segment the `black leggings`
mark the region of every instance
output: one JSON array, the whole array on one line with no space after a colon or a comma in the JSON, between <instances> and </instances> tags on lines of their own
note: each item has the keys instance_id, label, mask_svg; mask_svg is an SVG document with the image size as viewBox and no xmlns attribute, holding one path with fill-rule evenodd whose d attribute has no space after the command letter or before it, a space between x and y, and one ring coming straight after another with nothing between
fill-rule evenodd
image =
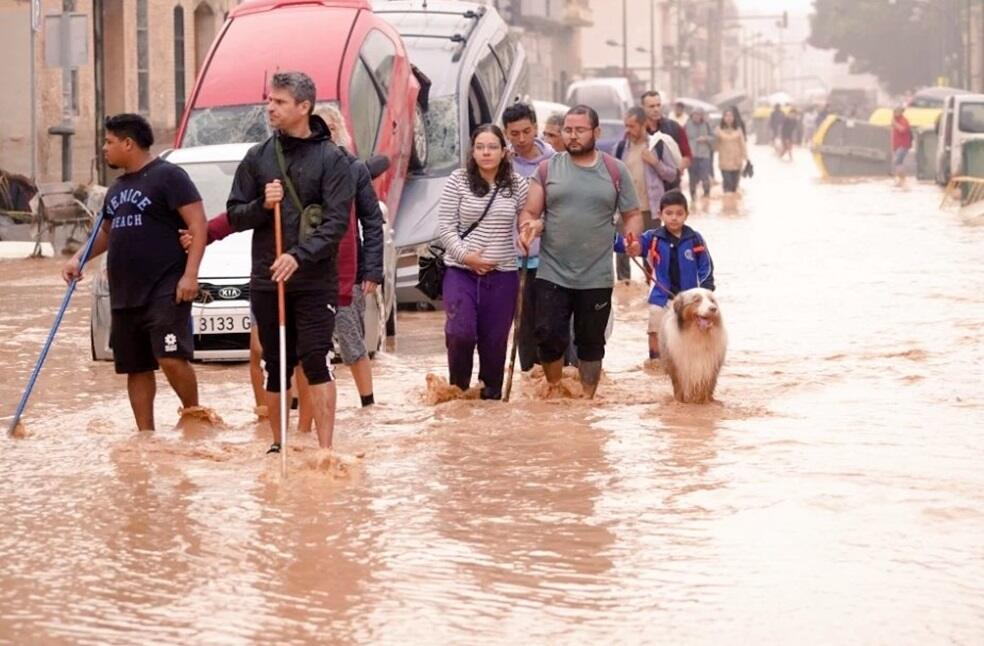
<instances>
[{"instance_id":1,"label":"black leggings","mask_svg":"<svg viewBox=\"0 0 984 646\"><path fill-rule=\"evenodd\" d=\"M726 193L732 193L737 191L739 183L741 171L722 170L721 172L723 180L723 191Z\"/></svg>"}]
</instances>

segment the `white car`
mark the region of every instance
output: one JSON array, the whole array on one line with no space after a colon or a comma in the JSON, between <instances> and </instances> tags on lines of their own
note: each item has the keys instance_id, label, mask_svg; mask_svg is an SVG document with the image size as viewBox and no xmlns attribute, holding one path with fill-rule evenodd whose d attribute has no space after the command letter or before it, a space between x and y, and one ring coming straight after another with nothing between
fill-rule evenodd
<instances>
[{"instance_id":1,"label":"white car","mask_svg":"<svg viewBox=\"0 0 984 646\"><path fill-rule=\"evenodd\" d=\"M200 297L192 304L192 312L195 344L194 359L206 361L248 361L251 321L249 299L249 281L251 266L251 231L236 232L207 246L199 271ZM165 152L162 157L184 169L196 186L203 199L206 216L211 219L224 213L236 169L246 153L255 144L225 144L177 149ZM372 355L382 347L388 315L395 306L395 256L390 229L385 224L385 273L387 280L381 291L366 300L366 345ZM109 291L104 256L94 285L91 318L91 336L92 356L93 360L111 360ZM386 218L385 205L381 205Z\"/></svg>"}]
</instances>

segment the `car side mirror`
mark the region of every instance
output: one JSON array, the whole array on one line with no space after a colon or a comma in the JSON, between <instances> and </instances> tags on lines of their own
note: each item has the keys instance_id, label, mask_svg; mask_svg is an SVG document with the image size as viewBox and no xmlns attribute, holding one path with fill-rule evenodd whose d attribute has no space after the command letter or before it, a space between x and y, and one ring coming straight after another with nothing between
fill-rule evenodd
<instances>
[{"instance_id":1,"label":"car side mirror","mask_svg":"<svg viewBox=\"0 0 984 646\"><path fill-rule=\"evenodd\" d=\"M384 155L374 155L366 161L366 163L372 179L376 179L377 178L388 170L390 166L390 161L388 157Z\"/></svg>"}]
</instances>

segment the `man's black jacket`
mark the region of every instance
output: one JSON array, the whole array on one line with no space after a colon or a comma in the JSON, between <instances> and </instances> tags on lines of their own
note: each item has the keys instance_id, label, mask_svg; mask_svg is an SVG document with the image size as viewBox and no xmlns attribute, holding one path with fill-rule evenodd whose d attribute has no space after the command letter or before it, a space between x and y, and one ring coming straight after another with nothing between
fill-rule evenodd
<instances>
[{"instance_id":1,"label":"man's black jacket","mask_svg":"<svg viewBox=\"0 0 984 646\"><path fill-rule=\"evenodd\" d=\"M336 302L338 289L337 258L339 243L346 232L355 191L355 184L347 155L332 143L327 126L319 116L310 117L311 138L300 139L278 133L250 149L237 170L227 204L228 220L236 231L253 229L251 289L269 291L276 290L276 284L270 280L270 267L276 258L273 211L264 208L264 190L267 183L279 178L284 187L284 198L281 204L284 250L296 258L300 267L285 285L290 292L315 290L331 293L331 302ZM303 205L320 204L323 210L323 221L302 244L299 240L300 215L289 194L276 157L274 137L280 138L288 173Z\"/></svg>"}]
</instances>

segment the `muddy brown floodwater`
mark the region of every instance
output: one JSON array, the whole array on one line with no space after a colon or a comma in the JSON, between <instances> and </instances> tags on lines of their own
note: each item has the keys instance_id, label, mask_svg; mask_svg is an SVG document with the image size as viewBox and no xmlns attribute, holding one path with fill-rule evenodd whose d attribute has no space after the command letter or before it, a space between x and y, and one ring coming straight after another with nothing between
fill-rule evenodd
<instances>
[{"instance_id":1,"label":"muddy brown floodwater","mask_svg":"<svg viewBox=\"0 0 984 646\"><path fill-rule=\"evenodd\" d=\"M0 641L19 643L611 643L984 644L984 228L938 211L939 191L923 184L899 191L888 181L833 185L819 182L805 153L793 164L781 164L757 147L757 172L740 215L722 215L717 201L691 219L712 251L731 345L714 406L673 404L668 380L646 369L644 292L620 288L617 320L598 401L538 400L536 382L519 380L511 404L470 401L424 404L426 374L444 375L441 314L401 314L398 348L375 361L378 407L361 411L347 371L340 370L339 451L365 457L328 465L311 437L295 437L287 482L279 480L279 460L264 457L268 430L254 422L245 365L199 365L202 401L222 415L222 427L176 429L178 400L161 384L156 435L134 434L123 383L107 364L89 362L88 289L81 289L28 408L25 439L1 441L0 466ZM54 260L0 262L0 416L12 413L62 294Z\"/></svg>"}]
</instances>

